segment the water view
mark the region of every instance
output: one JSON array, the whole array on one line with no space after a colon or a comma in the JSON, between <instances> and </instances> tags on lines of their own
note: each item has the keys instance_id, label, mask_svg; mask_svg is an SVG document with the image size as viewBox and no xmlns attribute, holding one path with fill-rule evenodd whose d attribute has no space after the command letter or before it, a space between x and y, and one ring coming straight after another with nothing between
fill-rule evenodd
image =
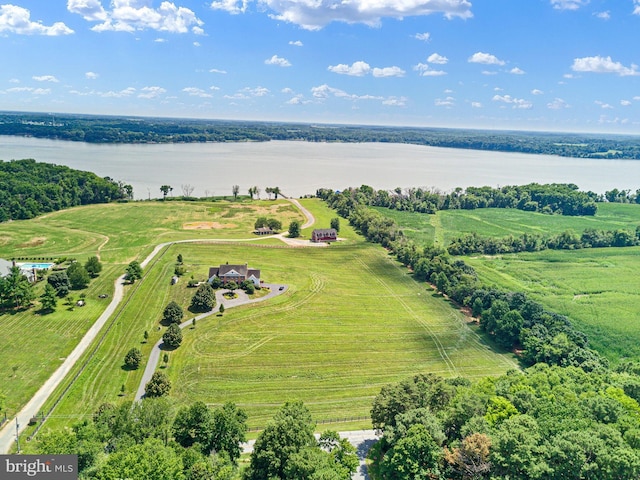
<instances>
[{"instance_id":1,"label":"water view","mask_svg":"<svg viewBox=\"0 0 640 480\"><path fill-rule=\"evenodd\" d=\"M246 194L249 187L256 185L263 190L268 186L279 186L285 195L296 196L311 194L321 187L339 189L366 184L378 189L392 189L396 187L432 187L446 192L456 187L509 185L531 183L575 183L582 189L602 193L613 188L635 190L640 187L640 161L578 159L553 156L441 148L402 144L372 143L318 143L277 141L261 143L141 144L95 144L6 136L0 136L0 160L31 158L41 162L53 163L94 172L133 185L136 200L161 197L160 186L166 184L173 187L173 195L182 195L182 185L191 185L195 196L231 195L232 185L239 184L242 194Z\"/></svg>"}]
</instances>

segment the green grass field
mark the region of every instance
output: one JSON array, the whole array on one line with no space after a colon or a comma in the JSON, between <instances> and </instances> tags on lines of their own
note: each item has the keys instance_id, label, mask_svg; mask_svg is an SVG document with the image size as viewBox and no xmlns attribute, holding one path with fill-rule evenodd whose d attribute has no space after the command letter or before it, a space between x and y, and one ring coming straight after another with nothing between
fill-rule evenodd
<instances>
[{"instance_id":1,"label":"green grass field","mask_svg":"<svg viewBox=\"0 0 640 480\"><path fill-rule=\"evenodd\" d=\"M105 267L99 278L93 280L87 290L70 292L76 300L81 292L86 295L86 307L71 309L60 299L56 312L46 315L39 315L35 308L22 312L6 312L0 315L0 325L5 333L0 339L0 379L0 394L5 396L5 408L9 415L19 410L71 351L104 309L109 299L98 299L98 295L105 293L111 298L115 279L124 272L125 264L134 259L142 260L158 243L189 238L253 238L252 229L256 217L261 215L278 218L285 226L293 219L303 220L303 216L287 201L261 201L250 203L214 202L144 202L85 206L53 213L31 220L0 224L0 257L8 259L19 257L43 258L73 257L84 263L89 256L99 255ZM36 289L38 296L45 287L41 282Z\"/></svg>"},{"instance_id":2,"label":"green grass field","mask_svg":"<svg viewBox=\"0 0 640 480\"><path fill-rule=\"evenodd\" d=\"M253 242L177 244L167 248L147 270L143 280L127 288L126 301L106 328L111 328L100 346L87 352L70 376L84 367L77 381L67 390L63 383L42 410L46 412L65 391L46 426L66 425L94 411L104 401L118 402L132 399L142 372L121 369L125 352L135 346L142 349L144 358L164 330L158 323L166 304L174 299L186 307L194 290L186 288L186 281L170 286L176 255L182 253L189 275L203 279L209 266L225 262L249 264L262 269L264 280L289 284L290 291L265 303L228 310L222 317L213 316L198 323L196 329L187 329L183 346L171 353L167 371L174 385L171 396L178 404L201 400L213 404L234 401L248 409L251 427L262 427L282 403L295 397L305 401L318 421L368 417L372 399L383 385L422 371L473 377L498 374L517 366L511 354L496 354L467 323L464 316L440 297L420 285L380 247L362 241L343 220L340 236L348 240L325 248L290 248L270 238ZM157 204L115 205L124 212L139 214L139 221L126 220L133 233L129 241L121 240L117 232L123 225L104 225L99 233L110 238L100 251L119 262L144 257L127 244L134 243L147 253L157 243L174 239L215 237L211 231L185 231L182 227L189 223L237 221L235 235L247 238L246 231L263 207L240 213L223 209L206 217L198 205L168 203L174 222ZM74 228L72 214L62 215L71 228L83 229L86 238L92 238L93 216L113 214L111 222L117 222L110 205L77 210L81 213ZM336 215L317 200L302 200L303 204L313 211L321 227ZM43 354L63 356L49 346ZM227 238L234 236L234 228L224 228ZM149 343L142 343L144 330L150 333ZM120 272L103 272L101 281ZM240 226L240 215L244 215L244 231ZM125 396L119 396L121 386L125 384ZM300 215L285 208L284 214ZM154 238L147 229L159 232Z\"/></svg>"},{"instance_id":3,"label":"green grass field","mask_svg":"<svg viewBox=\"0 0 640 480\"><path fill-rule=\"evenodd\" d=\"M640 268L640 248L626 248L587 249L575 251L550 251L499 256L495 257L480 256L464 259L476 269L484 283L515 291L524 291L552 309L568 316L578 328L589 336L591 345L614 362L624 358L639 358L640 351L640 295L637 289L637 273ZM410 238L423 245L431 244L435 241L444 246L453 238L463 233L477 232L480 236L493 237L516 236L524 233L557 234L570 229L580 234L586 228L609 230L622 229L633 231L640 223L640 205L618 204L598 204L598 214L592 217L569 217L531 213L510 209L493 209L442 211L432 215L382 210L398 222Z\"/></svg>"}]
</instances>

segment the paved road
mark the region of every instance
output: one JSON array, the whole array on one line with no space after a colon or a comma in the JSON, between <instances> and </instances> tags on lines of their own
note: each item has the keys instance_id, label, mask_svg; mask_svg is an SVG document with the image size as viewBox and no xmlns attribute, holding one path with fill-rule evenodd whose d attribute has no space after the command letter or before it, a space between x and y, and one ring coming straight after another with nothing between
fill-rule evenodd
<instances>
[{"instance_id":1,"label":"paved road","mask_svg":"<svg viewBox=\"0 0 640 480\"><path fill-rule=\"evenodd\" d=\"M260 302L264 301L284 293L288 290L288 286L280 284L268 284L264 283L263 287L270 288L270 293L262 297L250 300L244 291L236 291L238 297L230 300L223 297L223 293L229 290L224 289L220 289L216 291L216 307L213 311L206 312L196 316L196 327L201 320L219 312L220 305L224 305L225 311L231 308L243 305ZM153 347L135 396L135 400L139 401L143 399L145 394L145 386L151 378L156 369L159 362L161 354L164 350L164 344L161 338ZM193 317L178 326L182 329L192 326Z\"/></svg>"},{"instance_id":2,"label":"paved road","mask_svg":"<svg viewBox=\"0 0 640 480\"><path fill-rule=\"evenodd\" d=\"M105 310L84 336L79 343L60 366L42 386L20 412L16 415L15 419L10 420L0 432L0 452L9 452L15 443L16 427L17 418L19 426L19 432L23 432L31 418L39 414L44 404L50 395L59 385L85 351L94 340L109 318L115 311L123 297L124 289L124 275L116 279L113 298Z\"/></svg>"},{"instance_id":3,"label":"paved road","mask_svg":"<svg viewBox=\"0 0 640 480\"><path fill-rule=\"evenodd\" d=\"M358 469L352 476L352 480L368 480L369 478L367 471L366 461L366 455L373 444L378 441L380 437L376 434L374 430L361 430L357 431L351 431L339 432L340 438L346 438L356 449L360 464ZM255 440L251 440L241 445L244 453L252 453ZM317 439L320 434L316 434Z\"/></svg>"}]
</instances>

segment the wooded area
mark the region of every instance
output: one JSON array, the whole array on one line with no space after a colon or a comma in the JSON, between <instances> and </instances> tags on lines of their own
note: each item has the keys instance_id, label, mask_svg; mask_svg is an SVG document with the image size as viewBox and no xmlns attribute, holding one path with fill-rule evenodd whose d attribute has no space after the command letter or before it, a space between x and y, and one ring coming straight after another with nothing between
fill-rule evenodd
<instances>
[{"instance_id":1,"label":"wooded area","mask_svg":"<svg viewBox=\"0 0 640 480\"><path fill-rule=\"evenodd\" d=\"M506 131L433 128L261 122L131 117L115 117L61 114L10 112L1 112L0 117L0 135L15 135L96 143L180 143L291 140L317 142L367 142L402 143L440 147L555 155L580 158L640 159L640 137L617 135Z\"/></svg>"}]
</instances>

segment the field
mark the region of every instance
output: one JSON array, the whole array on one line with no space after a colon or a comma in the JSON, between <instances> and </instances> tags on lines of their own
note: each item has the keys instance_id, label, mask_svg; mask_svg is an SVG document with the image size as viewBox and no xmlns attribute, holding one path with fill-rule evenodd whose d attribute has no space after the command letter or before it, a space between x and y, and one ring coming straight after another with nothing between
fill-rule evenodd
<instances>
[{"instance_id":1,"label":"field","mask_svg":"<svg viewBox=\"0 0 640 480\"><path fill-rule=\"evenodd\" d=\"M305 400L318 420L355 419L358 424L366 424L372 399L382 385L419 372L475 377L501 373L516 366L512 356L493 352L468 324L464 316L441 298L419 284L379 246L365 243L343 222L340 236L348 240L325 248L289 248L274 239L227 243L184 243L166 247L146 271L144 279L128 288L125 301L105 329L104 342L88 350L69 377L80 374L74 385L62 384L42 410L46 412L59 400L46 426L66 425L93 412L102 402L131 400L142 372L121 369L125 351L137 345L145 357L162 332L158 324L163 309L171 299L187 307L192 293L184 280L173 286L169 285L178 252L182 254L190 275L202 280L210 265L245 262L262 269L264 280L290 284L287 293L263 304L230 309L222 317L214 316L197 323L197 329L186 329L184 345L171 354L167 371L174 385L172 396L178 403L202 400L212 405L233 400L248 410L252 427L262 427L284 401L294 398ZM245 203L240 214L235 204L212 213L209 204L145 203L130 205L100 206L77 210L77 221L69 211L36 221L50 226L52 232L44 243L57 244L55 225L60 216L68 229L77 229L83 239L109 237L87 249L88 241L76 242L76 250L60 252L65 254L90 255L100 244L102 258L112 259L89 298L111 282L130 258L144 258L131 244L147 254L156 243L188 238L251 238L247 231L261 210ZM317 200L302 200L303 204L312 210L320 226L325 226L335 214ZM236 227L214 231L186 230L182 226L196 222L236 223ZM65 355L62 347L50 341L41 355L59 358ZM22 338L11 340L15 351L7 350L4 369L8 369L21 346ZM2 234L24 243L27 227L15 232L8 225ZM285 217L301 218L286 202L277 207ZM33 331L38 331L50 318L34 316ZM115 209L138 216L118 222ZM59 308L59 330L63 330L68 313ZM32 367L45 377L49 365ZM39 245L38 255L49 256L51 252ZM148 343L143 343L143 331L151 333ZM30 385L37 385L37 379L31 374ZM123 241L120 231L130 236ZM103 222L92 220L102 215Z\"/></svg>"},{"instance_id":2,"label":"field","mask_svg":"<svg viewBox=\"0 0 640 480\"><path fill-rule=\"evenodd\" d=\"M32 309L22 312L10 312L0 315L0 324L4 333L0 338L0 379L0 394L5 396L4 405L9 416L19 410L71 351L104 309L109 299L99 299L98 295L105 293L111 298L115 279L124 272L125 265L133 259L142 260L158 243L189 238L252 238L253 222L258 215L278 217L286 226L291 219L303 220L302 215L287 201L270 202L264 201L250 204L223 202L192 203L176 202L154 202L95 205L56 212L31 220L0 224L0 257L9 259L18 257L41 258L73 257L84 263L89 256L99 255L105 267L98 278L92 281L88 289L81 291L72 291L71 295L76 301L81 293L86 294L86 307L72 308L59 299L57 311L47 315L39 315ZM192 222L207 222L216 227L192 231L189 227ZM41 283L36 290L38 296L44 287Z\"/></svg>"},{"instance_id":3,"label":"field","mask_svg":"<svg viewBox=\"0 0 640 480\"><path fill-rule=\"evenodd\" d=\"M550 308L568 316L578 328L589 336L591 345L615 363L624 358L640 358L640 295L637 288L637 273L640 268L640 249L636 247L624 248L586 249L575 251L550 251L494 256L475 256L464 260L474 267L484 283L516 291L524 291ZM481 236L500 237L525 233L556 234L570 229L579 234L587 227L606 230L623 229L633 231L640 223L640 205L598 204L598 214L593 217L568 217L537 214L508 209L483 209L471 211L440 211L436 216L384 210L401 225L409 237L422 244L438 243L445 246L452 238L466 232L476 232Z\"/></svg>"}]
</instances>

